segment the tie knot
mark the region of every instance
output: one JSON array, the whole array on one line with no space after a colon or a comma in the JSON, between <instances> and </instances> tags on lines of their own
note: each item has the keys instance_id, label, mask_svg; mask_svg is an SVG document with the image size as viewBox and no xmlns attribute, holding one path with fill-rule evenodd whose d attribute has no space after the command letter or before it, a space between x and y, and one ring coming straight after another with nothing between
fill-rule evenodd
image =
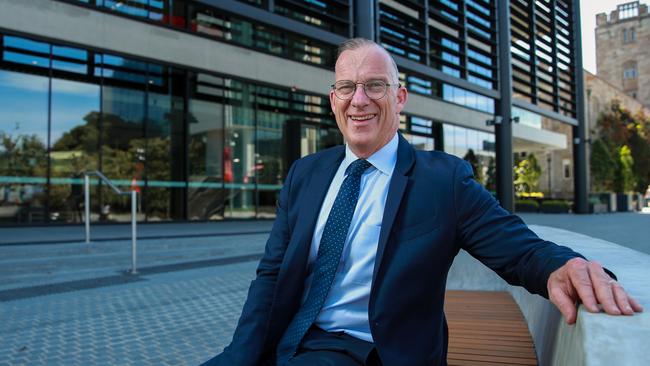
<instances>
[{"instance_id":1,"label":"tie knot","mask_svg":"<svg viewBox=\"0 0 650 366\"><path fill-rule=\"evenodd\" d=\"M366 169L373 165L366 160L364 159L358 159L352 163L347 169L348 174L353 176L360 177Z\"/></svg>"}]
</instances>

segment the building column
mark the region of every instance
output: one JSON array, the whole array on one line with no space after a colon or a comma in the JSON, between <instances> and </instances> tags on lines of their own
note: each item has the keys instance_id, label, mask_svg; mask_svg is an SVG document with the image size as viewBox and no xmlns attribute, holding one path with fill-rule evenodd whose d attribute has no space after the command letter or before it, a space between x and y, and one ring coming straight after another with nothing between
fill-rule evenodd
<instances>
[{"instance_id":1,"label":"building column","mask_svg":"<svg viewBox=\"0 0 650 366\"><path fill-rule=\"evenodd\" d=\"M510 30L510 12L509 1L498 1L498 46L499 68L499 79L500 99L497 106L497 115L495 119L496 165L496 184L497 198L504 209L514 213L514 203L513 148L511 112L512 106L512 75L510 47L511 43Z\"/></svg>"},{"instance_id":2,"label":"building column","mask_svg":"<svg viewBox=\"0 0 650 366\"><path fill-rule=\"evenodd\" d=\"M572 18L573 20L574 49L575 101L577 126L573 126L574 190L574 212L580 214L589 214L589 208L588 201L589 189L587 175L589 164L587 160L587 146L588 142L587 127L585 117L584 74L583 73L580 16L580 10L579 1L574 1Z\"/></svg>"},{"instance_id":3,"label":"building column","mask_svg":"<svg viewBox=\"0 0 650 366\"><path fill-rule=\"evenodd\" d=\"M376 41L376 22L378 22L378 13L376 9L378 6L378 1L374 0L358 0L354 2L354 21L356 25L356 33L353 37L359 37L371 40Z\"/></svg>"}]
</instances>

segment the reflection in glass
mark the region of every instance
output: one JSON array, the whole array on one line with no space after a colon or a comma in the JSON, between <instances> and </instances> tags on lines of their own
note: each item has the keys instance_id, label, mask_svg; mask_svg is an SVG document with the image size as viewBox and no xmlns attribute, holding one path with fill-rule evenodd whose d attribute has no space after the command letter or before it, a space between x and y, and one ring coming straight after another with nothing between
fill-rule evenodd
<instances>
[{"instance_id":1,"label":"reflection in glass","mask_svg":"<svg viewBox=\"0 0 650 366\"><path fill-rule=\"evenodd\" d=\"M225 217L232 218L250 218L255 216L255 204L254 199L256 174L255 167L255 123L254 94L255 86L243 82L227 79L226 85L229 89L227 94L232 97L232 105L225 106L226 144L224 151L224 171L232 171L231 177L226 178L225 187L227 191L227 208L225 212Z\"/></svg>"},{"instance_id":2,"label":"reflection in glass","mask_svg":"<svg viewBox=\"0 0 650 366\"><path fill-rule=\"evenodd\" d=\"M258 97L257 128L257 151L255 155L255 164L254 169L258 184L257 213L257 218L275 218L275 210L279 192L282 186L283 179L287 172L285 167L286 155L283 139L285 124L289 116L280 112L278 108L272 107L288 107L288 93L284 91L265 87L258 87L259 99Z\"/></svg>"},{"instance_id":3,"label":"reflection in glass","mask_svg":"<svg viewBox=\"0 0 650 366\"><path fill-rule=\"evenodd\" d=\"M177 69L167 68L162 88L151 84L147 100L146 149L146 188L144 196L145 210L148 221L153 221L175 219L181 219L184 205L182 192L185 187L183 150L184 140L183 134L184 112L184 101L183 96L185 75Z\"/></svg>"},{"instance_id":4,"label":"reflection in glass","mask_svg":"<svg viewBox=\"0 0 650 366\"><path fill-rule=\"evenodd\" d=\"M104 174L123 190L127 190L132 186L137 192L142 193L145 162L145 140L143 123L145 111L145 91L116 87L104 86L102 93L102 162L101 166ZM108 187L103 187L100 194L100 199L102 206L102 213L101 220L122 221L130 221L130 197L115 195ZM140 219L142 219L142 204L140 203L138 209Z\"/></svg>"},{"instance_id":5,"label":"reflection in glass","mask_svg":"<svg viewBox=\"0 0 650 366\"><path fill-rule=\"evenodd\" d=\"M444 151L466 160L472 167L474 174L476 180L491 190L495 190L495 181L496 177L495 164L494 134L447 124L443 124Z\"/></svg>"},{"instance_id":6,"label":"reflection in glass","mask_svg":"<svg viewBox=\"0 0 650 366\"><path fill-rule=\"evenodd\" d=\"M316 126L306 125L302 125L301 128L300 156L303 157L313 153L317 152L319 139L318 129Z\"/></svg>"},{"instance_id":7,"label":"reflection in glass","mask_svg":"<svg viewBox=\"0 0 650 366\"><path fill-rule=\"evenodd\" d=\"M225 192L223 186L224 178L228 182L232 182L232 162L229 155L228 157L230 162L225 175L224 173L222 156L227 155L223 145L224 137L224 108L223 104L197 98L204 98L208 100L209 96L201 96L198 92L189 102L189 142L188 151L189 157L188 220L216 220L223 219L225 207Z\"/></svg>"},{"instance_id":8,"label":"reflection in glass","mask_svg":"<svg viewBox=\"0 0 650 366\"><path fill-rule=\"evenodd\" d=\"M416 149L420 150L429 151L433 151L435 147L434 144L434 139L431 137L416 135L405 133L403 133L404 138Z\"/></svg>"},{"instance_id":9,"label":"reflection in glass","mask_svg":"<svg viewBox=\"0 0 650 366\"><path fill-rule=\"evenodd\" d=\"M325 127L320 129L319 150L330 148L338 145L342 145L344 142L343 137L340 131L335 127L331 127L329 128Z\"/></svg>"},{"instance_id":10,"label":"reflection in glass","mask_svg":"<svg viewBox=\"0 0 650 366\"><path fill-rule=\"evenodd\" d=\"M50 217L53 221L74 222L81 222L83 218L83 171L99 169L99 157L98 153L99 139L99 86L90 84L57 79L52 79L52 86L51 129L50 136L51 150L50 154L51 172L49 204L50 204ZM94 206L98 206L97 200L91 200ZM98 212L98 207L93 207L92 212ZM91 197L95 197L93 185Z\"/></svg>"},{"instance_id":11,"label":"reflection in glass","mask_svg":"<svg viewBox=\"0 0 650 366\"><path fill-rule=\"evenodd\" d=\"M40 222L45 220L44 203L45 205L47 174L47 140L48 110L48 78L0 70L0 131L0 223L23 223Z\"/></svg>"}]
</instances>

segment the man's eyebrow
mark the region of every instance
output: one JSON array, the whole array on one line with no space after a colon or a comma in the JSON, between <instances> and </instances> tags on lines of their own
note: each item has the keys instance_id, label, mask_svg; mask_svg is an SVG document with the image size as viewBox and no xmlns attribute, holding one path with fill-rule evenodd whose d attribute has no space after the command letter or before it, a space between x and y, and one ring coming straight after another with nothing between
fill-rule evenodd
<instances>
[{"instance_id":1,"label":"man's eyebrow","mask_svg":"<svg viewBox=\"0 0 650 366\"><path fill-rule=\"evenodd\" d=\"M373 77L369 77L362 79L364 82L373 81L382 81L386 83L390 82L389 81L389 78L385 76L371 76Z\"/></svg>"}]
</instances>

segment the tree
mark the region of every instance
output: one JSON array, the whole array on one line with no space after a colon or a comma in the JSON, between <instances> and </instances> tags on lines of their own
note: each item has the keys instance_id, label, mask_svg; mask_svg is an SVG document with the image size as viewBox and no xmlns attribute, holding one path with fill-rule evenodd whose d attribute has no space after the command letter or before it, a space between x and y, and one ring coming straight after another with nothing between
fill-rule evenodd
<instances>
[{"instance_id":1,"label":"tree","mask_svg":"<svg viewBox=\"0 0 650 366\"><path fill-rule=\"evenodd\" d=\"M494 157L490 157L488 161L486 176L486 180L485 184L486 188L490 191L496 191L496 166L495 159Z\"/></svg>"},{"instance_id":2,"label":"tree","mask_svg":"<svg viewBox=\"0 0 650 366\"><path fill-rule=\"evenodd\" d=\"M517 190L521 192L524 191L530 193L538 188L539 179L541 175L541 169L534 154L529 154L528 157L520 161L515 168L515 174L516 178L514 183Z\"/></svg>"},{"instance_id":3,"label":"tree","mask_svg":"<svg viewBox=\"0 0 650 366\"><path fill-rule=\"evenodd\" d=\"M469 149L463 158L466 161L471 165L473 171L474 177L475 180L481 183L482 183L482 172L480 168L480 163L478 158L474 152L473 149Z\"/></svg>"},{"instance_id":4,"label":"tree","mask_svg":"<svg viewBox=\"0 0 650 366\"><path fill-rule=\"evenodd\" d=\"M618 100L612 100L610 108L599 116L597 124L601 140L604 144L600 146L593 145L592 154L596 153L597 158L592 157L591 162L602 165L595 168L597 174L593 175L593 186L620 192L633 190L644 191L650 182L650 119L641 111L634 115L629 111L623 108ZM605 146L614 162L615 168L613 172L607 168L610 164L604 151ZM608 160L604 164L601 159ZM629 189L631 183L633 188ZM592 164L592 173L594 169Z\"/></svg>"},{"instance_id":5,"label":"tree","mask_svg":"<svg viewBox=\"0 0 650 366\"><path fill-rule=\"evenodd\" d=\"M597 191L609 191L613 190L613 178L617 169L617 162L611 153L611 150L607 143L601 139L596 139L591 148L590 167L592 178L593 189Z\"/></svg>"},{"instance_id":6,"label":"tree","mask_svg":"<svg viewBox=\"0 0 650 366\"><path fill-rule=\"evenodd\" d=\"M624 145L618 149L618 167L614 179L614 190L618 193L632 192L635 187L635 179L633 169L634 161L630 150L627 145Z\"/></svg>"},{"instance_id":7,"label":"tree","mask_svg":"<svg viewBox=\"0 0 650 366\"><path fill-rule=\"evenodd\" d=\"M644 193L650 183L650 118L641 112L635 116L635 121L634 130L627 143L630 149L634 162L633 168L636 184L635 191Z\"/></svg>"}]
</instances>

